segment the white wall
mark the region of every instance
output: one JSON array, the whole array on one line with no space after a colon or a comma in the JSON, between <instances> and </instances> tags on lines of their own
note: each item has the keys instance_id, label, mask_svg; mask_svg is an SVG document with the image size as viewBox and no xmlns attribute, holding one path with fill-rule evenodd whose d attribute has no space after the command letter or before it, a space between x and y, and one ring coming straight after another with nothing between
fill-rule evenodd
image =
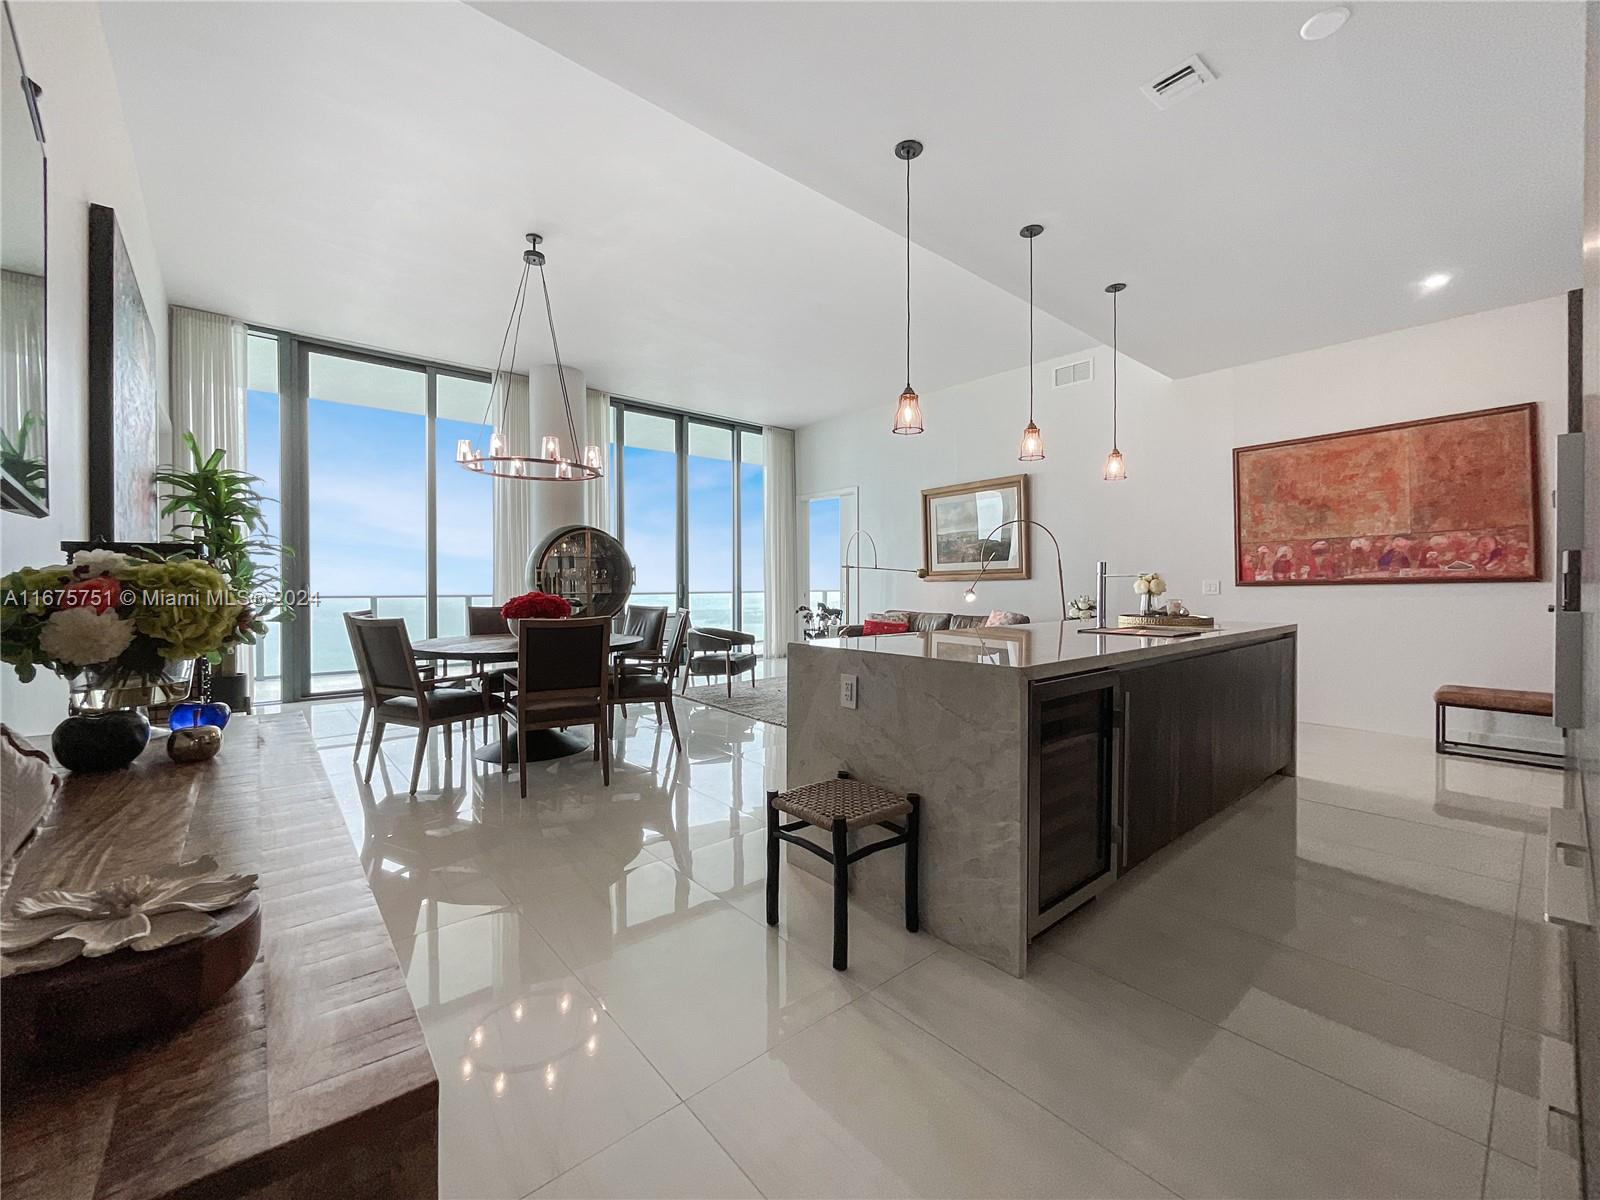
<instances>
[{"instance_id":1,"label":"white wall","mask_svg":"<svg viewBox=\"0 0 1600 1200\"><path fill-rule=\"evenodd\" d=\"M44 91L40 101L48 154L48 365L50 514L41 520L10 513L0 514L0 570L61 561L60 542L87 536L87 215L90 202L114 206L156 336L163 412L166 406L167 302L97 4L22 4L11 7L26 69ZM54 677L42 674L28 685L19 684L9 667L0 671L0 720L26 734L48 733L65 715L66 686Z\"/></svg>"},{"instance_id":2,"label":"white wall","mask_svg":"<svg viewBox=\"0 0 1600 1200\"><path fill-rule=\"evenodd\" d=\"M1027 471L1032 515L1054 529L1062 544L1068 595L1093 591L1094 562L1103 556L1115 571L1161 570L1174 597L1227 620L1296 622L1300 627L1300 714L1304 721L1431 736L1433 688L1444 682L1544 689L1551 687L1551 582L1307 588L1237 588L1232 585L1232 447L1492 406L1538 401L1544 485L1567 388L1565 297L1552 298L1176 381L1121 359L1121 440L1129 479L1113 485L1099 478L1110 440L1110 351L1096 350L1095 381L1057 390L1050 385L1056 359L1037 368L1037 416L1046 440L1046 461L1030 465L1016 462L1016 444L1026 417L1026 371L1021 369L922 397L927 433L910 439L889 434L894 388L878 408L798 430L798 484L802 493L859 485L861 525L877 536L884 565L919 566L921 488ZM1048 538L1034 532L1032 580L984 584L978 607L1017 609L1044 620L1060 614ZM957 610L965 584L923 582L907 576L863 574L864 612L892 606ZM1113 611L1130 611L1133 594L1113 591ZM1221 581L1220 596L1202 596L1204 578Z\"/></svg>"}]
</instances>

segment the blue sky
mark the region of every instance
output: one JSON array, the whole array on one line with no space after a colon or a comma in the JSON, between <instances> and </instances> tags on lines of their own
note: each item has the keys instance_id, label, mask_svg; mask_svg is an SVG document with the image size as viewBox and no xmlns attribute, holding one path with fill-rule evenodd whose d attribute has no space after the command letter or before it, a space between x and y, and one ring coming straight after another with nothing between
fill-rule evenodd
<instances>
[{"instance_id":1,"label":"blue sky","mask_svg":"<svg viewBox=\"0 0 1600 1200\"><path fill-rule=\"evenodd\" d=\"M426 432L423 415L312 399L309 407L311 518L309 554L312 588L327 595L420 594L425 590ZM440 593L488 594L492 588L491 481L458 468L453 458L457 438L481 436L483 425L440 419L436 435ZM665 451L628 447L624 459L625 542L636 567L638 592L671 592L676 579L676 488L674 455ZM693 591L731 590L733 474L729 460L691 456L688 463L689 583ZM264 494L280 496L278 396L251 390L247 418L248 469L262 477ZM745 589L759 591L763 582L762 466L741 465L743 505L740 534ZM275 504L267 512L276 533L282 520Z\"/></svg>"}]
</instances>

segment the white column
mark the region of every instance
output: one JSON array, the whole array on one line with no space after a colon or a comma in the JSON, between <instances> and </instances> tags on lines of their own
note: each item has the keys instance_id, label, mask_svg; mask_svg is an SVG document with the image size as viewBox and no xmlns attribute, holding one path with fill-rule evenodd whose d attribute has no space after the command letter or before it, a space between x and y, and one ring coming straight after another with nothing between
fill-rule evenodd
<instances>
[{"instance_id":1,"label":"white column","mask_svg":"<svg viewBox=\"0 0 1600 1200\"><path fill-rule=\"evenodd\" d=\"M571 458L581 458L585 424L585 379L582 371L569 367L564 368L567 392L572 404L572 417L580 442L574 446L563 401L560 375L553 364L531 368L529 375L530 443L535 454L539 453L544 435L553 434L559 437L563 454ZM523 485L532 492L532 548L536 550L548 535L562 526L585 524L584 486L580 483L535 482Z\"/></svg>"}]
</instances>

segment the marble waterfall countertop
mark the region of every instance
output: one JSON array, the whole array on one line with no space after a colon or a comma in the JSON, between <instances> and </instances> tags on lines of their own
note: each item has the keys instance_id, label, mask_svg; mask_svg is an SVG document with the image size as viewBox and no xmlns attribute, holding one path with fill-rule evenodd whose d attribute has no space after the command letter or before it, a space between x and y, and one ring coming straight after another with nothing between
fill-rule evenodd
<instances>
[{"instance_id":1,"label":"marble waterfall countertop","mask_svg":"<svg viewBox=\"0 0 1600 1200\"><path fill-rule=\"evenodd\" d=\"M1184 637L1157 637L1129 634L1100 634L1083 632L1093 626L1077 621L1048 621L1031 624L815 640L804 643L807 648L852 650L865 653L984 666L1019 671L1027 678L1047 678L1127 665L1143 660L1174 656L1223 645L1240 645L1267 640L1297 631L1295 625L1222 622L1215 629Z\"/></svg>"}]
</instances>

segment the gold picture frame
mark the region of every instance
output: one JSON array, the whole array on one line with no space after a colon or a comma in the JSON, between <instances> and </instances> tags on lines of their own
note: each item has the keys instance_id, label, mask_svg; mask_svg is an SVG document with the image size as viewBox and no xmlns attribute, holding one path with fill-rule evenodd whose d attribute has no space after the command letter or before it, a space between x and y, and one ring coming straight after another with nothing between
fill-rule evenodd
<instances>
[{"instance_id":1,"label":"gold picture frame","mask_svg":"<svg viewBox=\"0 0 1600 1200\"><path fill-rule=\"evenodd\" d=\"M1011 524L1000 530L992 541L985 542L986 535L1008 521L1026 522L1028 515L1028 475L1020 474L922 490L922 558L925 577L931 580L968 581L982 577L987 580L1030 579L1030 526L1025 523ZM981 570L986 559L990 566Z\"/></svg>"}]
</instances>

